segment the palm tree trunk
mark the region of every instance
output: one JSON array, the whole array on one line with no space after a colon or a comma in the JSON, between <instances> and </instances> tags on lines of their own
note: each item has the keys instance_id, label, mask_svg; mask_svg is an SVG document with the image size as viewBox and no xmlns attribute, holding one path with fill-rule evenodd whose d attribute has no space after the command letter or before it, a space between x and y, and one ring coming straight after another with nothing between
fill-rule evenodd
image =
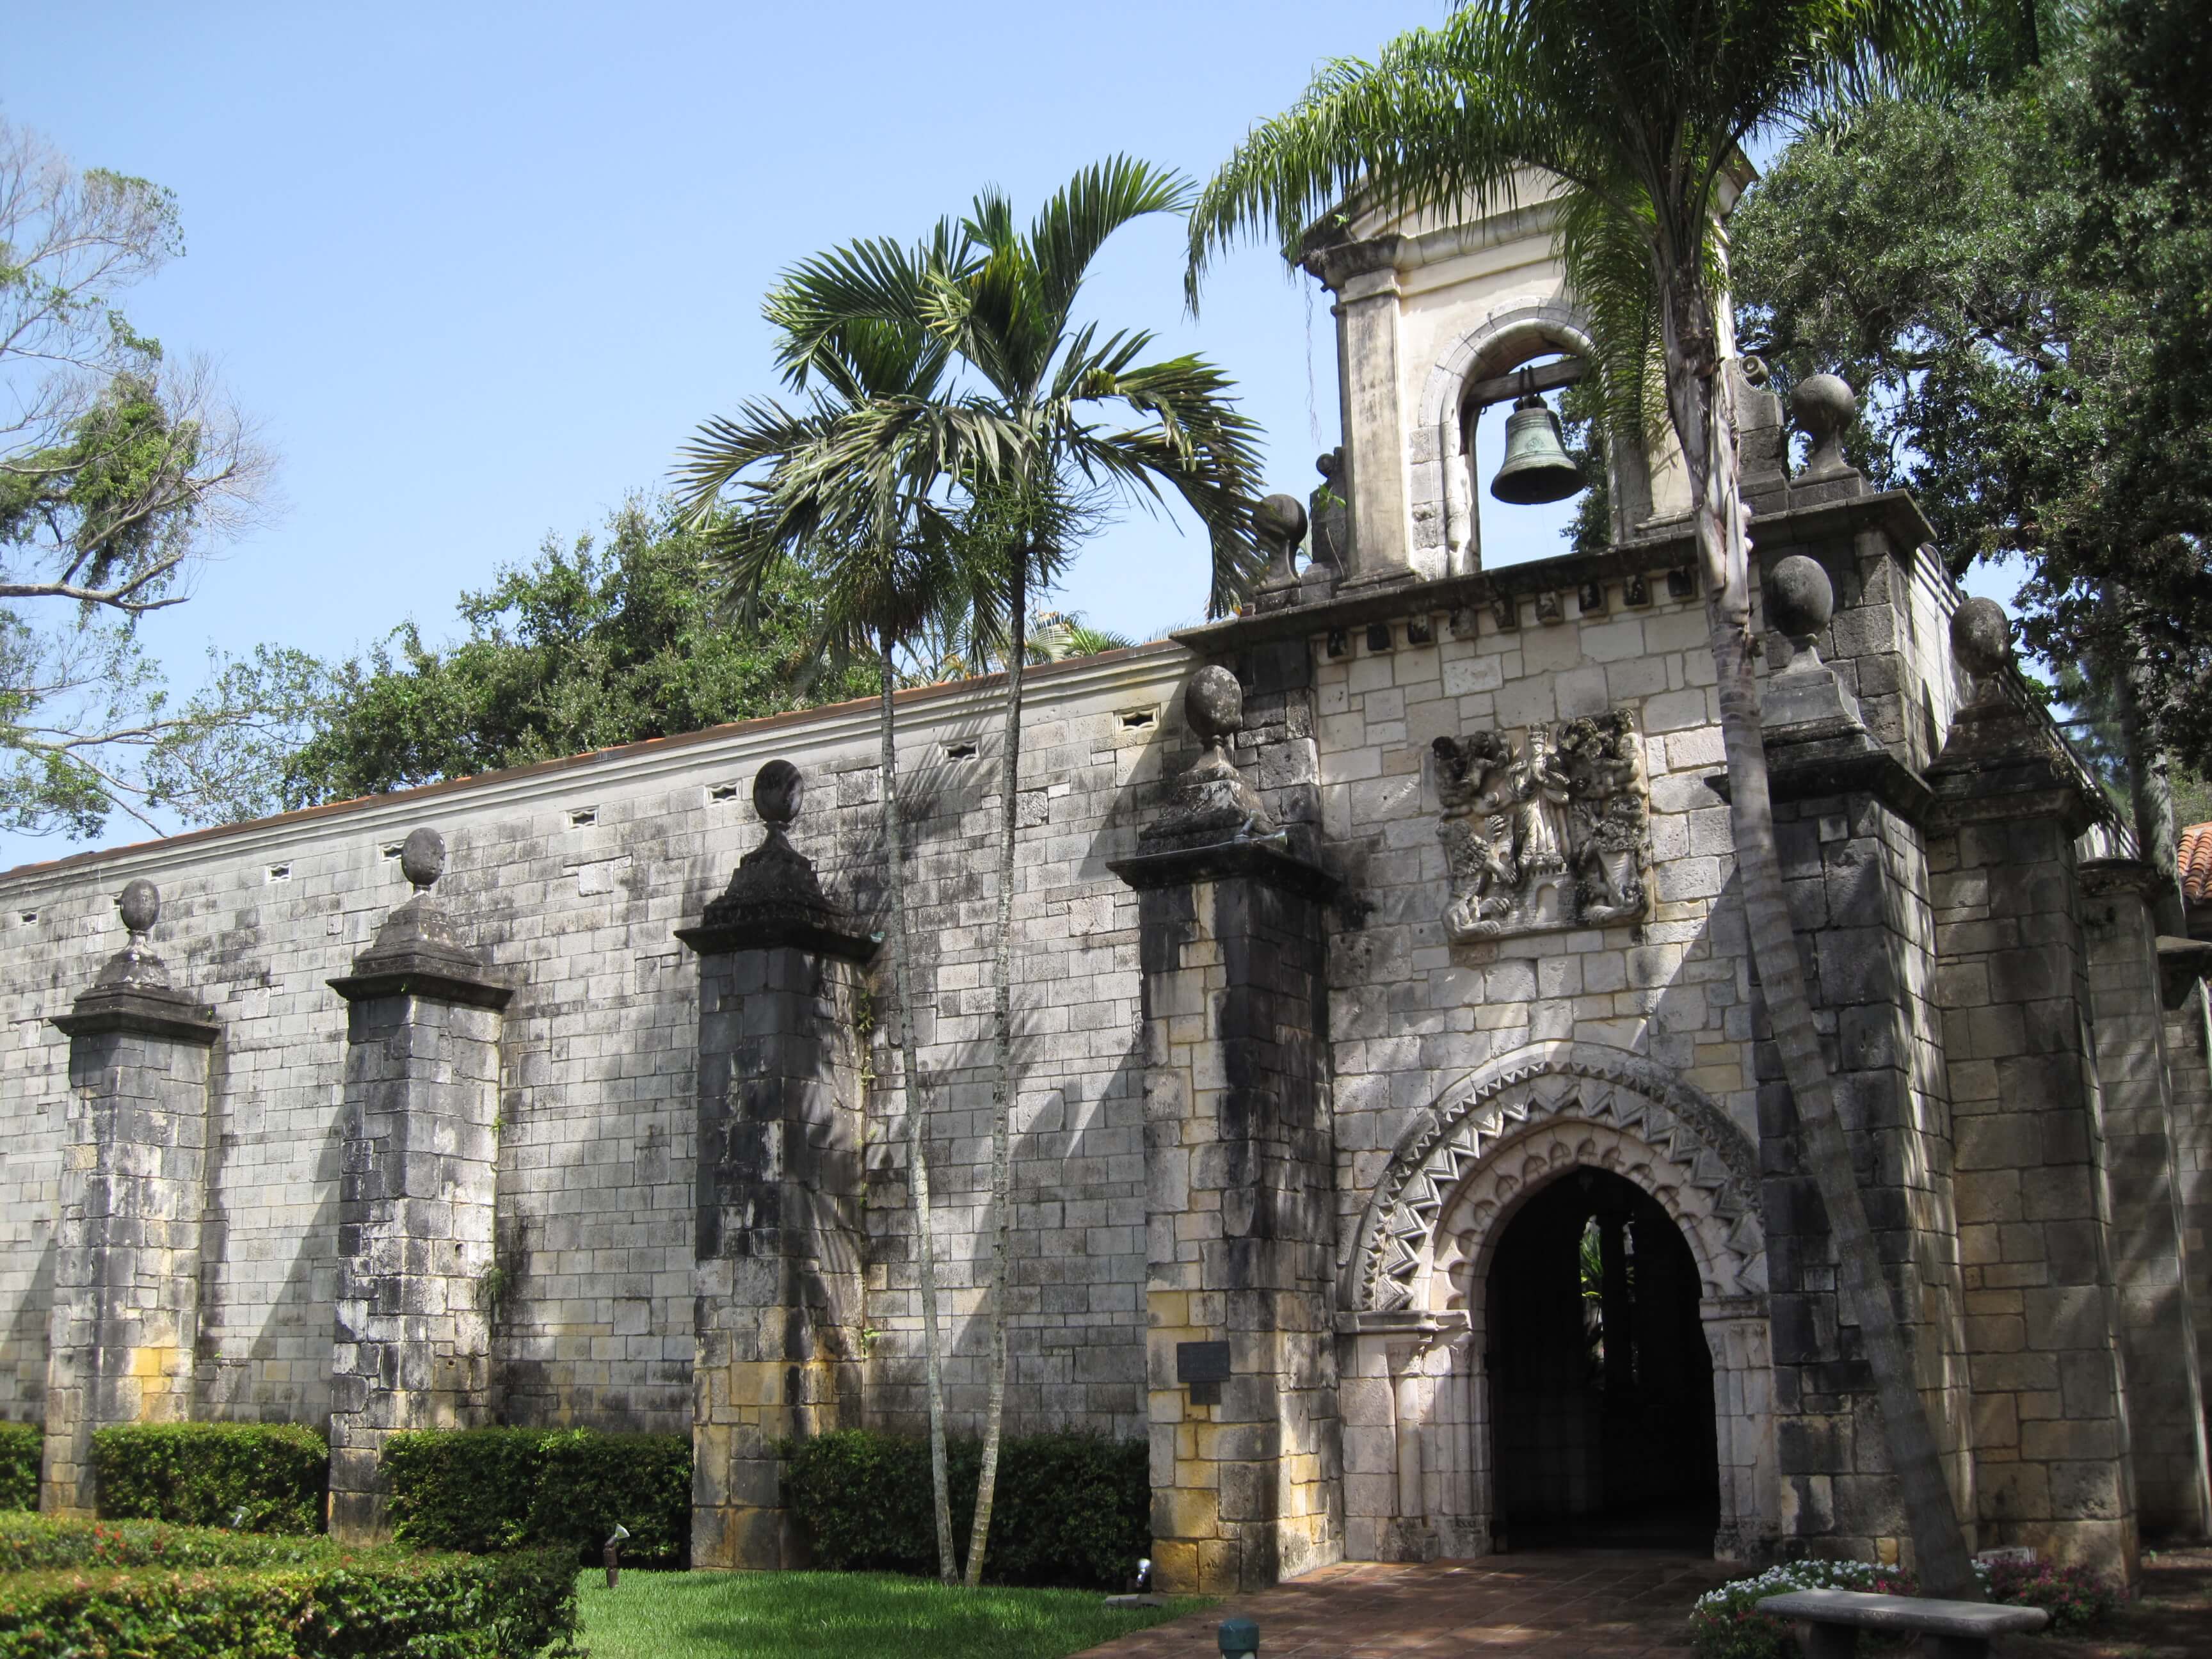
<instances>
[{"instance_id":1,"label":"palm tree trunk","mask_svg":"<svg viewBox=\"0 0 2212 1659\"><path fill-rule=\"evenodd\" d=\"M1017 548L1010 591L1010 633L1002 763L1000 869L995 937L991 1193L994 1216L988 1390L975 1504L966 1564L965 1584L972 1589L980 1584L993 1511L1007 1376L1007 1332L1012 1200L1010 1146L1013 1092L1011 997L1012 949L1024 671L1026 649L1026 583L1028 550Z\"/></svg>"},{"instance_id":2,"label":"palm tree trunk","mask_svg":"<svg viewBox=\"0 0 2212 1659\"><path fill-rule=\"evenodd\" d=\"M1941 1597L1981 1599L1893 1294L1883 1272L1814 1020L1779 867L1753 653L1747 540L1741 498L1731 395L1705 294L1679 280L1662 284L1668 398L1693 497L1695 536L1707 585L1710 629L1729 788L1732 835L1753 960L1796 1112L1802 1153L1821 1199L1838 1255L1838 1278L1845 1311L1859 1326L1923 1588Z\"/></svg>"},{"instance_id":3,"label":"palm tree trunk","mask_svg":"<svg viewBox=\"0 0 2212 1659\"><path fill-rule=\"evenodd\" d=\"M925 1370L932 1468L933 1516L941 1579L950 1583L957 1577L949 1501L942 1363L929 1185L923 1129L925 1111L910 995L913 984L902 863L902 829L897 808L894 701L896 675L892 640L886 630L880 638L880 774L895 1028L892 1044L906 1104L909 1186L915 1222L917 1267L924 1335Z\"/></svg>"}]
</instances>

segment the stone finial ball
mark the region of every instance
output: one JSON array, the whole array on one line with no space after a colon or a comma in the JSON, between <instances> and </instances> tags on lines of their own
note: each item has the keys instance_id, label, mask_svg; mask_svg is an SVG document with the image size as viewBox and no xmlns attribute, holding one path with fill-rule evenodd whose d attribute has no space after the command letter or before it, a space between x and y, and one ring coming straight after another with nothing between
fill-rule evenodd
<instances>
[{"instance_id":1,"label":"stone finial ball","mask_svg":"<svg viewBox=\"0 0 2212 1659\"><path fill-rule=\"evenodd\" d=\"M1340 451L1333 450L1318 455L1316 463L1316 470L1325 480L1334 481L1340 469L1341 460Z\"/></svg>"},{"instance_id":2,"label":"stone finial ball","mask_svg":"<svg viewBox=\"0 0 2212 1659\"><path fill-rule=\"evenodd\" d=\"M1309 521L1305 506L1291 495L1278 493L1264 497L1253 510L1254 531L1263 544L1295 545L1304 539Z\"/></svg>"},{"instance_id":3,"label":"stone finial ball","mask_svg":"<svg viewBox=\"0 0 2212 1659\"><path fill-rule=\"evenodd\" d=\"M150 931L157 921L160 908L160 897L157 887L152 881L141 878L129 881L120 896L118 904L120 917L126 929L132 933L144 933Z\"/></svg>"},{"instance_id":4,"label":"stone finial ball","mask_svg":"<svg viewBox=\"0 0 2212 1659\"><path fill-rule=\"evenodd\" d=\"M1794 425L1808 434L1817 443L1842 432L1856 420L1856 398L1853 389L1838 375L1822 373L1806 377L1790 391L1790 409Z\"/></svg>"},{"instance_id":5,"label":"stone finial ball","mask_svg":"<svg viewBox=\"0 0 2212 1659\"><path fill-rule=\"evenodd\" d=\"M799 769L787 761L776 758L763 765L756 775L752 794L756 809L763 822L781 828L788 828L799 814L805 784Z\"/></svg>"},{"instance_id":6,"label":"stone finial ball","mask_svg":"<svg viewBox=\"0 0 2212 1659\"><path fill-rule=\"evenodd\" d=\"M429 888L443 875L446 867L447 850L442 836L434 829L421 826L410 833L403 845L400 860L402 873L416 890Z\"/></svg>"},{"instance_id":7,"label":"stone finial ball","mask_svg":"<svg viewBox=\"0 0 2212 1659\"><path fill-rule=\"evenodd\" d=\"M1954 657L1969 673L1979 679L1999 672L2012 661L2011 623L2003 609L1995 601L1982 596L1966 599L1954 615L1949 629Z\"/></svg>"},{"instance_id":8,"label":"stone finial ball","mask_svg":"<svg viewBox=\"0 0 2212 1659\"><path fill-rule=\"evenodd\" d=\"M1765 590L1768 624L1791 639L1816 634L1830 622L1834 608L1833 587L1826 569L1818 561L1804 555L1791 555L1778 562L1767 579Z\"/></svg>"},{"instance_id":9,"label":"stone finial ball","mask_svg":"<svg viewBox=\"0 0 2212 1659\"><path fill-rule=\"evenodd\" d=\"M1212 744L1221 740L1242 728L1242 689L1231 671L1217 665L1202 668L1192 676L1186 690L1185 712L1189 726L1203 742Z\"/></svg>"}]
</instances>

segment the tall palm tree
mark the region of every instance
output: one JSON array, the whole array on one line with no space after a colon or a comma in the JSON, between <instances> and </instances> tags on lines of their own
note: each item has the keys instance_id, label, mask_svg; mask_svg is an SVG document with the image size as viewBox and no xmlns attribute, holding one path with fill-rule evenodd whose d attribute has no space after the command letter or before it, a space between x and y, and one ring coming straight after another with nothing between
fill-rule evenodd
<instances>
[{"instance_id":1,"label":"tall palm tree","mask_svg":"<svg viewBox=\"0 0 2212 1659\"><path fill-rule=\"evenodd\" d=\"M1211 554L1209 614L1224 613L1248 592L1260 566L1248 519L1259 472L1255 424L1237 410L1227 376L1193 354L1143 362L1155 337L1143 329L1108 333L1074 320L1075 305L1097 254L1112 234L1139 217L1187 210L1190 189L1181 175L1119 155L1083 170L1049 198L1026 229L1017 225L1011 202L994 191L979 194L963 222L939 226L935 242L945 253L921 275L886 264L876 243L837 250L795 271L777 320L797 361L860 318L921 328L958 355L994 411L1027 440L1018 466L969 490L1002 564L1005 690L992 1052L992 1248L988 1393L978 1492L965 1572L970 1587L980 1582L991 1518L1006 1392L1007 1301L1013 1209L1010 1158L1012 1096L1012 935L1027 620L1030 598L1063 568L1089 501L1102 490L1152 505L1171 495L1193 510L1207 533ZM1109 409L1130 423L1101 424Z\"/></svg>"},{"instance_id":2,"label":"tall palm tree","mask_svg":"<svg viewBox=\"0 0 2212 1659\"><path fill-rule=\"evenodd\" d=\"M1750 580L1717 247L1721 180L1752 136L1829 108L1893 70L1925 62L1940 45L1948 0L1477 0L1437 27L1394 40L1374 64L1345 59L1327 64L1296 106L1255 129L1203 191L1191 218L1188 276L1193 295L1210 254L1255 232L1293 249L1308 225L1341 204L1401 212L1473 200L1483 209L1510 203L1533 168L1558 182L1560 249L1571 283L1590 304L1609 407L1635 404L1633 366L1656 338L1665 402L1692 491L1694 537L1706 585L1737 864L1754 959L1797 1112L1802 1146L1838 1245L1839 1286L1862 1330L1923 1582L1946 1596L1977 1595L1959 1522L1870 1228L1814 1022L1781 883L1753 661Z\"/></svg>"},{"instance_id":3,"label":"tall palm tree","mask_svg":"<svg viewBox=\"0 0 2212 1659\"><path fill-rule=\"evenodd\" d=\"M906 1104L909 1187L915 1224L936 1533L942 1578L956 1577L947 1473L941 1340L926 1139L927 1098L915 1045L913 964L897 785L895 709L899 653L935 619L985 605L945 505L949 479L994 475L1020 447L1020 437L988 409L945 393L947 349L918 326L861 318L820 341L787 372L794 390L821 384L796 412L771 401L748 401L735 417L710 420L682 453L679 498L721 568L741 621L789 560L805 563L817 583L822 647L834 656L875 655L878 666L880 787L890 960L890 1038ZM887 261L918 270L930 255L886 246L877 251Z\"/></svg>"}]
</instances>

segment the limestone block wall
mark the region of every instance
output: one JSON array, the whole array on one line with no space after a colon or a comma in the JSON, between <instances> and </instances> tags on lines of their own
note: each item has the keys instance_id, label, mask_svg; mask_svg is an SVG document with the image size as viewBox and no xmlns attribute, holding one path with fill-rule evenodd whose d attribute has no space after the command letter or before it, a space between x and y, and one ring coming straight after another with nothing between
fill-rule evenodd
<instances>
[{"instance_id":1,"label":"limestone block wall","mask_svg":"<svg viewBox=\"0 0 2212 1659\"><path fill-rule=\"evenodd\" d=\"M2198 1334L2187 1310L2180 1187L2177 1177L2175 1101L2154 928L2145 900L2149 871L2140 863L2112 861L2083 867L2082 923L2094 1004L2094 1036L2107 1152L2116 1287L2119 1303L2131 1445L2142 1528L2147 1535L2197 1537L2212 1528L2212 1493L2209 1493Z\"/></svg>"},{"instance_id":2,"label":"limestone block wall","mask_svg":"<svg viewBox=\"0 0 2212 1659\"><path fill-rule=\"evenodd\" d=\"M1947 962L1944 1004L1957 1139L1960 1252L1966 1290L1967 1338L1977 1418L1975 1498L1986 1543L2023 1544L2110 1572L2130 1573L2135 1553L2136 1503L2121 1358L2106 1151L2071 842L2057 816L2021 815L1965 824L1937 844L1936 914Z\"/></svg>"},{"instance_id":3,"label":"limestone block wall","mask_svg":"<svg viewBox=\"0 0 2212 1659\"><path fill-rule=\"evenodd\" d=\"M2174 1121L2173 1155L2187 1304L2202 1354L2212 1341L2212 997L2202 982L2185 988L2177 1006L2166 1012L2166 1045L2170 1066ZM2212 1432L2212 1401L2206 1401L2206 1426Z\"/></svg>"},{"instance_id":4,"label":"limestone block wall","mask_svg":"<svg viewBox=\"0 0 2212 1659\"><path fill-rule=\"evenodd\" d=\"M1662 562L1639 576L1650 602L1628 606L1623 571L1609 569L1589 606L1562 576L1549 588L1559 619L1538 619L1539 567L1516 568L1510 629L1488 604L1352 629L1315 641L1313 701L1322 831L1346 885L1330 948L1331 1023L1336 1094L1340 1243L1414 1113L1491 1058L1532 1042L1574 1037L1650 1054L1712 1097L1748 1135L1757 1127L1741 908L1724 894L1732 866L1725 804L1704 782L1723 769L1704 610L1694 592L1670 593ZM1650 796L1654 895L1650 921L1453 945L1441 925L1449 888L1431 746L1434 738L1604 713L1620 706L1635 715Z\"/></svg>"},{"instance_id":5,"label":"limestone block wall","mask_svg":"<svg viewBox=\"0 0 2212 1659\"><path fill-rule=\"evenodd\" d=\"M764 761L788 751L809 775L814 803L795 839L864 915L878 903L873 708L855 704L20 870L0 878L0 1010L11 1036L0 1057L0 1131L9 1138L0 1224L0 1414L41 1418L68 1090L66 1042L50 1026L123 940L113 896L135 875L158 881L166 902L153 940L178 978L213 1005L224 1035L212 1053L196 1416L320 1421L330 1412L347 1008L330 986L406 894L398 845L418 824L441 828L451 854L440 895L465 939L517 987L501 1040L493 1389L511 1419L681 1431L690 1425L698 972L673 930L693 922L759 834L744 789ZM1135 901L1104 866L1134 842L1133 791L1159 774L1167 708L1189 659L1166 646L1040 671L1033 677L1022 815L1016 1005L1027 1056L1018 1111L1014 1431L1064 1425L1134 1434L1143 1424L1143 1199ZM932 1100L956 1410L981 1407L979 1217L988 1121L987 996L996 707L990 688L952 687L908 696L901 719L918 939L936 994L919 1014ZM865 1134L874 1253L866 1266L879 1421L909 1427L921 1413L903 1175L902 1126L878 1097Z\"/></svg>"}]
</instances>

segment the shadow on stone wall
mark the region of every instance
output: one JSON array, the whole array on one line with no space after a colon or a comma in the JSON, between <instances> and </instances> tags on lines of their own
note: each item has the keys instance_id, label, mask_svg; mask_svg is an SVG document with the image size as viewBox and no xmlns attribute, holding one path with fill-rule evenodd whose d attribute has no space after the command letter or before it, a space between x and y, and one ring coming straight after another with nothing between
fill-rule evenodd
<instances>
[{"instance_id":1,"label":"shadow on stone wall","mask_svg":"<svg viewBox=\"0 0 2212 1659\"><path fill-rule=\"evenodd\" d=\"M0 1350L17 1375L15 1395L3 1417L19 1421L43 1420L51 1312L58 1247L50 1236L41 1249L21 1297L0 1334Z\"/></svg>"}]
</instances>

